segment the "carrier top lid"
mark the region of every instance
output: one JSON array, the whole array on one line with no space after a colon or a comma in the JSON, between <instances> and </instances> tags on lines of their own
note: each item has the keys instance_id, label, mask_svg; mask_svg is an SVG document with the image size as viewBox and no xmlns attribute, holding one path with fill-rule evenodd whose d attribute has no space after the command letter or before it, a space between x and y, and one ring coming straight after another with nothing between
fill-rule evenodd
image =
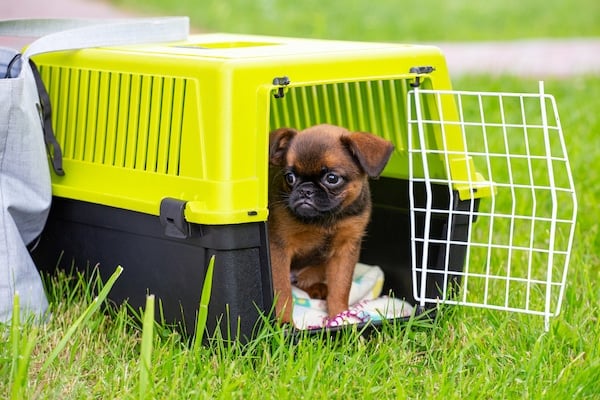
<instances>
[{"instance_id":1,"label":"carrier top lid","mask_svg":"<svg viewBox=\"0 0 600 400\"><path fill-rule=\"evenodd\" d=\"M190 35L187 41L144 45L126 46L111 48L111 50L121 49L130 53L134 52L145 53L163 53L171 56L175 55L222 59L240 59L305 55L344 54L384 51L404 51L408 54L415 55L421 53L441 53L435 46L392 43L380 43L330 40L296 38L269 36L218 33Z\"/></svg>"}]
</instances>

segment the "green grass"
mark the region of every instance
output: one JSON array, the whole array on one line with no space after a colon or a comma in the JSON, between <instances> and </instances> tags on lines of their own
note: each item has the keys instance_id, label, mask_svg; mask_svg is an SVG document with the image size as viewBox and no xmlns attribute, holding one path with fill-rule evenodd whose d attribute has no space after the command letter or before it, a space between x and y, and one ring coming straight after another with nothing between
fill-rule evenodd
<instances>
[{"instance_id":1,"label":"green grass","mask_svg":"<svg viewBox=\"0 0 600 400\"><path fill-rule=\"evenodd\" d=\"M281 0L202 0L112 0L116 4L153 14L189 15L194 26L200 30L338 39L405 42L422 41L454 41L516 39L520 38L600 36L600 2L593 0L530 0L526 1L514 0L471 1L467 0L433 0L418 2L406 0L358 0L336 1L306 0L293 1Z\"/></svg>"},{"instance_id":2,"label":"green grass","mask_svg":"<svg viewBox=\"0 0 600 400\"><path fill-rule=\"evenodd\" d=\"M349 398L437 399L500 398L595 399L600 392L600 236L597 219L600 214L600 173L598 168L600 125L600 76L546 82L546 92L556 96L581 206L562 313L551 321L550 330L544 333L542 318L466 307L445 307L437 321L384 326L382 331L366 339L351 330L336 339L303 336L296 342L290 341L280 327L266 326L257 339L244 346L229 345L217 340L208 346L192 346L176 333L149 323L152 308L150 300L143 330L139 330L123 308L108 313L94 312L98 281L59 275L46 284L53 318L45 325L22 324L0 325L0 392L9 398L73 399L92 398L112 399ZM164 0L122 0L127 6L151 7L152 12L161 13L159 5L170 14L190 14L196 27L211 30L370 40L410 41L417 40L482 40L550 36L555 37L600 35L599 3L593 0L508 2L498 1L485 2L485 9L477 9L474 2L458 1L405 2L395 1L329 3L312 1L301 3L278 1L178 1L174 7ZM500 91L537 91L537 82L513 78L472 76L453 81L456 89Z\"/></svg>"},{"instance_id":3,"label":"green grass","mask_svg":"<svg viewBox=\"0 0 600 400\"><path fill-rule=\"evenodd\" d=\"M600 288L599 235L596 219L600 212L600 178L594 164L600 153L594 144L600 132L600 77L583 77L565 81L546 82L546 90L557 98L575 177L581 209L562 313L552 320L549 332L544 332L542 318L466 307L446 307L436 322L383 327L383 331L366 339L351 331L336 339L303 337L293 344L279 327L268 326L247 346L229 345L217 340L208 346L192 346L174 332L156 328L147 321L142 332L136 328L123 308L110 314L85 312L95 305L92 293L98 283L79 277L56 276L48 285L53 317L45 326L27 324L17 327L0 326L0 335L7 339L0 342L0 393L14 394L13 398L120 398L200 399L209 398L444 398L449 399L488 398L597 398L600 388ZM537 83L510 78L471 77L454 83L461 89L520 91L536 91Z\"/></svg>"}]
</instances>

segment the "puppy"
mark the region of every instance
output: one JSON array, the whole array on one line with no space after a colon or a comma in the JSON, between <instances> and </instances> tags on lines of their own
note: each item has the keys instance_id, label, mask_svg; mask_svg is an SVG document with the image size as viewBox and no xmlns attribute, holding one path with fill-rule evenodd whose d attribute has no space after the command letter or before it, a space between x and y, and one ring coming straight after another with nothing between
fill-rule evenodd
<instances>
[{"instance_id":1,"label":"puppy","mask_svg":"<svg viewBox=\"0 0 600 400\"><path fill-rule=\"evenodd\" d=\"M387 163L394 148L392 143L369 133L351 132L344 128L331 125L317 125L301 131L290 128L281 128L270 133L269 157L271 168L270 179L268 228L274 292L276 300L275 309L278 319L283 323L293 322L291 282L308 293L312 298L327 299L328 315L332 317L348 309L348 301L354 268L358 260L362 240L371 212L371 203L368 179L378 177Z\"/></svg>"}]
</instances>

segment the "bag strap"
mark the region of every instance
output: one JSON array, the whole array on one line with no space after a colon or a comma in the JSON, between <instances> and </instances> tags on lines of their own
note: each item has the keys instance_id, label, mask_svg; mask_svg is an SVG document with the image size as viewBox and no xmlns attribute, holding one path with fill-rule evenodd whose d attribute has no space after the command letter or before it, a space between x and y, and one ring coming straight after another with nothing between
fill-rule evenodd
<instances>
[{"instance_id":1,"label":"bag strap","mask_svg":"<svg viewBox=\"0 0 600 400\"><path fill-rule=\"evenodd\" d=\"M42 119L45 144L53 168L57 175L64 176L62 165L62 152L53 132L51 120L51 106L49 97L36 66L30 58L35 55L54 51L73 50L94 47L139 44L157 42L177 41L187 39L189 32L189 19L185 17L165 17L163 18L108 20L69 19L32 19L0 20L0 35L12 36L41 37L30 44L23 54L17 56L11 61L11 65L20 58L22 62L28 62L32 71L40 100L40 112ZM7 70L7 77L10 76L10 64Z\"/></svg>"},{"instance_id":2,"label":"bag strap","mask_svg":"<svg viewBox=\"0 0 600 400\"><path fill-rule=\"evenodd\" d=\"M73 50L94 47L114 46L186 40L189 34L189 17L162 17L160 18L119 19L105 20L83 19L22 19L0 20L0 35L11 36L40 37L29 45L23 54L23 59L28 59L34 55L56 51Z\"/></svg>"},{"instance_id":3,"label":"bag strap","mask_svg":"<svg viewBox=\"0 0 600 400\"><path fill-rule=\"evenodd\" d=\"M35 81L40 101L40 113L43 125L44 139L46 147L46 150L50 158L55 173L60 176L64 176L64 171L62 167L62 151L53 131L51 118L52 112L50 99L40 75L37 67L34 62L30 58L29 62Z\"/></svg>"}]
</instances>

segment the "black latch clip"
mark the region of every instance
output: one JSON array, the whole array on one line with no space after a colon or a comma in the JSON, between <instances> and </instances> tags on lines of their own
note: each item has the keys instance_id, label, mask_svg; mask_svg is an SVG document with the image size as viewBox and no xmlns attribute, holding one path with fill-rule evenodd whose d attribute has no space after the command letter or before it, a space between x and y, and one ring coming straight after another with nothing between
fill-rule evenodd
<instances>
[{"instance_id":1,"label":"black latch clip","mask_svg":"<svg viewBox=\"0 0 600 400\"><path fill-rule=\"evenodd\" d=\"M416 88L420 86L421 82L421 76L419 75L423 75L432 73L436 69L432 66L419 66L415 67L411 67L408 73L417 74L417 75L414 82L410 84L411 87Z\"/></svg>"},{"instance_id":2,"label":"black latch clip","mask_svg":"<svg viewBox=\"0 0 600 400\"><path fill-rule=\"evenodd\" d=\"M284 87L290 84L290 79L286 76L282 76L284 77L277 77L273 79L273 85L278 86L277 93L273 94L275 98L283 98L285 94L284 93Z\"/></svg>"},{"instance_id":3,"label":"black latch clip","mask_svg":"<svg viewBox=\"0 0 600 400\"><path fill-rule=\"evenodd\" d=\"M186 202L182 200L171 198L165 198L161 200L159 219L164 228L164 232L166 236L174 238L183 239L189 238L191 233L190 224L185 219L184 213Z\"/></svg>"}]
</instances>

